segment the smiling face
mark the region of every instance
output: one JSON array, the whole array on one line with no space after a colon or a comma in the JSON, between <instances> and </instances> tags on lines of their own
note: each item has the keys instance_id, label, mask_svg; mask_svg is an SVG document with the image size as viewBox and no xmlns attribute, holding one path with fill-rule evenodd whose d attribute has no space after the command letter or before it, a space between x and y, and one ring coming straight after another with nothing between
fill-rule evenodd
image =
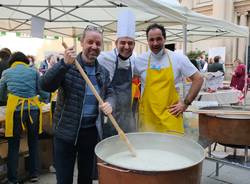
<instances>
[{"instance_id":1,"label":"smiling face","mask_svg":"<svg viewBox=\"0 0 250 184\"><path fill-rule=\"evenodd\" d=\"M164 47L165 41L166 41L163 35L161 30L157 28L152 28L154 29L149 30L147 38L148 44L151 51L155 54L156 54L161 51Z\"/></svg>"},{"instance_id":2,"label":"smiling face","mask_svg":"<svg viewBox=\"0 0 250 184\"><path fill-rule=\"evenodd\" d=\"M121 37L123 38L118 38L115 43L116 43L116 47L118 51L118 52L122 57L127 58L131 56L133 52L134 46L135 48L135 43L134 39L127 37Z\"/></svg>"},{"instance_id":3,"label":"smiling face","mask_svg":"<svg viewBox=\"0 0 250 184\"><path fill-rule=\"evenodd\" d=\"M96 31L88 31L84 34L86 35L81 39L81 43L83 56L87 63L93 63L96 59L100 53L102 48L103 41L102 38L102 34Z\"/></svg>"}]
</instances>

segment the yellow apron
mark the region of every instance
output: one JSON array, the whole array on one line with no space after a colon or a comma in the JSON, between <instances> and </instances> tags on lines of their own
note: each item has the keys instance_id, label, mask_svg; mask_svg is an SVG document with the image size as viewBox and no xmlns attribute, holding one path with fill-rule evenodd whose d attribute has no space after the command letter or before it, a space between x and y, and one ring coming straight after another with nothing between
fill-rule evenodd
<instances>
[{"instance_id":1,"label":"yellow apron","mask_svg":"<svg viewBox=\"0 0 250 184\"><path fill-rule=\"evenodd\" d=\"M20 97L9 93L8 96L7 104L6 109L5 129L5 136L8 137L12 137L13 135L13 130L14 122L13 124L14 113L18 105L21 105L21 111L20 109L21 117L21 121L23 116L24 106L25 102L27 102L28 107L28 111L31 124L32 122L33 124L32 116L31 118L30 111L30 105L33 105L38 107L39 109L39 134L42 133L42 107L40 102L38 96L27 98ZM16 62L12 64L11 67L15 67L16 65L20 64L24 65L28 67L28 65L23 63L24 62ZM22 121L22 128L25 129L24 123Z\"/></svg>"},{"instance_id":2,"label":"yellow apron","mask_svg":"<svg viewBox=\"0 0 250 184\"><path fill-rule=\"evenodd\" d=\"M171 114L168 110L169 106L176 104L179 100L179 96L176 90L174 80L174 75L172 67L172 62L167 52L167 54L169 61L169 67L160 69L150 69L150 63L151 55L149 56L148 63L148 67L146 75L145 86L143 94L140 102L139 111L139 131L147 131L168 133L179 134L177 133L184 134L183 122L183 118L181 114L177 117Z\"/></svg>"}]
</instances>

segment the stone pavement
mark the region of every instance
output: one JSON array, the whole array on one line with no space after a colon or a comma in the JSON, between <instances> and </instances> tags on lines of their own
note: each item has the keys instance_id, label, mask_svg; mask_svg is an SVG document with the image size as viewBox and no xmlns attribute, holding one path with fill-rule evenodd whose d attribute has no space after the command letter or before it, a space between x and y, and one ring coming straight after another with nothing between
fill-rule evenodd
<instances>
[{"instance_id":1,"label":"stone pavement","mask_svg":"<svg viewBox=\"0 0 250 184\"><path fill-rule=\"evenodd\" d=\"M215 175L215 162L214 162L206 160L203 162L202 177L201 184L249 184L250 182L250 170L242 169L224 165L220 170L219 175L217 178ZM39 184L56 184L55 174L51 173L47 173L40 176L40 179ZM92 184L98 184L97 180ZM74 184L76 184L76 175L75 178ZM26 184L30 183L26 182Z\"/></svg>"}]
</instances>

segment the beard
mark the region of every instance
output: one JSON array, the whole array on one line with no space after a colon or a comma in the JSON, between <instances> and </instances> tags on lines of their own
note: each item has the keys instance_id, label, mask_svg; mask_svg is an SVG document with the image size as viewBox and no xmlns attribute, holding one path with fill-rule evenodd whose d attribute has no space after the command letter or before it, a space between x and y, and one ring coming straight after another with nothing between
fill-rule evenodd
<instances>
[{"instance_id":1,"label":"beard","mask_svg":"<svg viewBox=\"0 0 250 184\"><path fill-rule=\"evenodd\" d=\"M95 62L95 60L96 60L98 56L94 55L91 55L86 58L91 62Z\"/></svg>"},{"instance_id":2,"label":"beard","mask_svg":"<svg viewBox=\"0 0 250 184\"><path fill-rule=\"evenodd\" d=\"M100 53L92 51L90 52L85 52L83 55L83 59L84 57L85 62L90 64L95 62L99 54Z\"/></svg>"}]
</instances>

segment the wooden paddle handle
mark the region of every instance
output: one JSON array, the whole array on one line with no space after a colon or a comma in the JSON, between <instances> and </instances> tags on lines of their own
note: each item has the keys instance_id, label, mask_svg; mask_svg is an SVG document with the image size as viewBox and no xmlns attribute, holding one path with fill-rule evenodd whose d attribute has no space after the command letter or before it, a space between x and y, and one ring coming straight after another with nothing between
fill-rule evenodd
<instances>
[{"instance_id":1,"label":"wooden paddle handle","mask_svg":"<svg viewBox=\"0 0 250 184\"><path fill-rule=\"evenodd\" d=\"M132 145L125 134L119 126L118 124L111 113L107 115L109 118L111 122L115 128L117 130L118 134L123 141L127 144L129 151L133 154L131 155L136 156L136 153ZM83 77L87 84L88 85L95 96L99 103L100 104L102 105L104 102L100 96L91 82L86 74L77 60L75 58L75 62L74 60L77 69L78 69L82 77ZM68 48L65 42L62 42L63 47L66 49Z\"/></svg>"}]
</instances>

